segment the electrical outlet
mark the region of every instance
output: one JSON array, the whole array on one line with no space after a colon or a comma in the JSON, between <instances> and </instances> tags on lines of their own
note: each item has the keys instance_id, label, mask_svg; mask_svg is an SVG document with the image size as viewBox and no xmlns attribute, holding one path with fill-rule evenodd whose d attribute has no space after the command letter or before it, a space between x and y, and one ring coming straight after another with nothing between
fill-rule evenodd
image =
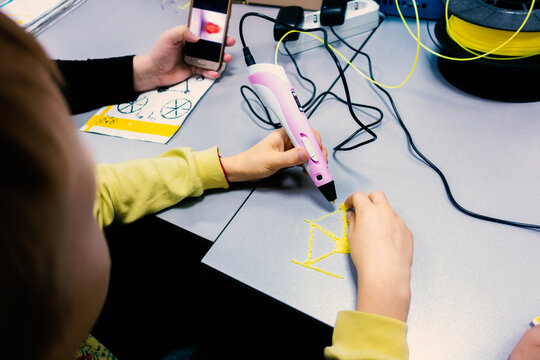
<instances>
[{"instance_id":1,"label":"electrical outlet","mask_svg":"<svg viewBox=\"0 0 540 360\"><path fill-rule=\"evenodd\" d=\"M371 30L377 26L379 22L379 6L375 1L369 0L356 0L348 2L345 17L344 25L334 26L334 29L340 37L345 38L353 36ZM320 41L306 34L300 34L299 40L293 41L288 41L287 46L291 53L295 54L304 51L318 47L323 45ZM307 29L311 29L321 27L320 20L320 11L314 11L305 13L303 23L300 27ZM329 43L336 41L337 39L328 29L328 39ZM314 34L321 38L323 34L315 32ZM284 50L280 47L280 53L286 54Z\"/></svg>"}]
</instances>

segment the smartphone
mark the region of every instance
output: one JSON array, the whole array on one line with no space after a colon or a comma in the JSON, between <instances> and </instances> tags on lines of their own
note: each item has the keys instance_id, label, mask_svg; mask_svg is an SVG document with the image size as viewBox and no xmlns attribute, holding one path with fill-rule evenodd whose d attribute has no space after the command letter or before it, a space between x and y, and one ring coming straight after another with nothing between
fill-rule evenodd
<instances>
[{"instance_id":1,"label":"smartphone","mask_svg":"<svg viewBox=\"0 0 540 360\"><path fill-rule=\"evenodd\" d=\"M197 43L190 43L186 42L184 46L184 61L188 64L211 70L219 70L222 66L224 51L226 44L226 40L232 0L192 0L190 6L190 10L188 26L193 33L201 38Z\"/></svg>"}]
</instances>

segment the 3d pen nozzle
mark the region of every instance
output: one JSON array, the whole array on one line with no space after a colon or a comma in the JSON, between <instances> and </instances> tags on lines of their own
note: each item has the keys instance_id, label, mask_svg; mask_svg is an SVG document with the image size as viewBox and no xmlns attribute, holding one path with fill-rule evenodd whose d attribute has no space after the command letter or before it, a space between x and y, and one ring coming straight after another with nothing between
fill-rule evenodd
<instances>
[{"instance_id":1,"label":"3d pen nozzle","mask_svg":"<svg viewBox=\"0 0 540 360\"><path fill-rule=\"evenodd\" d=\"M318 187L320 191L329 202L331 202L337 199L337 197L334 180Z\"/></svg>"}]
</instances>

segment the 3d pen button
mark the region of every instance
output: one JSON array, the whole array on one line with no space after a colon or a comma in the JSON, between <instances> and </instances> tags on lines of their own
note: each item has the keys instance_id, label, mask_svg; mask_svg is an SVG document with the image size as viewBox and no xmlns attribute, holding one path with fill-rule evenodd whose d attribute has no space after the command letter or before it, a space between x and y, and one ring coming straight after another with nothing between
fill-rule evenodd
<instances>
[{"instance_id":1,"label":"3d pen button","mask_svg":"<svg viewBox=\"0 0 540 360\"><path fill-rule=\"evenodd\" d=\"M316 162L320 161L319 160L310 141L307 137L302 136L301 139L312 161Z\"/></svg>"}]
</instances>

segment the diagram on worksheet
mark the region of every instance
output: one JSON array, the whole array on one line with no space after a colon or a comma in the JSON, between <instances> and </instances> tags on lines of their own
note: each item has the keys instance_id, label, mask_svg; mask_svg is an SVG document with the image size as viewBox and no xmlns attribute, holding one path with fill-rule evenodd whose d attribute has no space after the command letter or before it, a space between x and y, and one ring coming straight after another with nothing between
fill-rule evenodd
<instances>
[{"instance_id":1,"label":"diagram on worksheet","mask_svg":"<svg viewBox=\"0 0 540 360\"><path fill-rule=\"evenodd\" d=\"M348 223L346 215L347 209L344 204L341 204L338 210L320 217L314 220L309 220L305 219L304 221L309 224L309 234L307 259L303 262L293 259L291 261L296 264L321 273L330 276L343 279L341 275L322 269L318 263L336 254L350 254L347 236ZM341 220L340 228L341 232L341 236L337 235L322 225L325 219L335 218L340 216ZM322 251L322 255L314 256L315 237L319 237L319 243L326 245L327 249Z\"/></svg>"},{"instance_id":2,"label":"diagram on worksheet","mask_svg":"<svg viewBox=\"0 0 540 360\"><path fill-rule=\"evenodd\" d=\"M81 127L81 131L160 143L166 143L176 133L195 106L213 84L214 80L207 79L201 76L194 76L185 81L168 88L163 88L143 93L135 100L131 102L103 107Z\"/></svg>"}]
</instances>

